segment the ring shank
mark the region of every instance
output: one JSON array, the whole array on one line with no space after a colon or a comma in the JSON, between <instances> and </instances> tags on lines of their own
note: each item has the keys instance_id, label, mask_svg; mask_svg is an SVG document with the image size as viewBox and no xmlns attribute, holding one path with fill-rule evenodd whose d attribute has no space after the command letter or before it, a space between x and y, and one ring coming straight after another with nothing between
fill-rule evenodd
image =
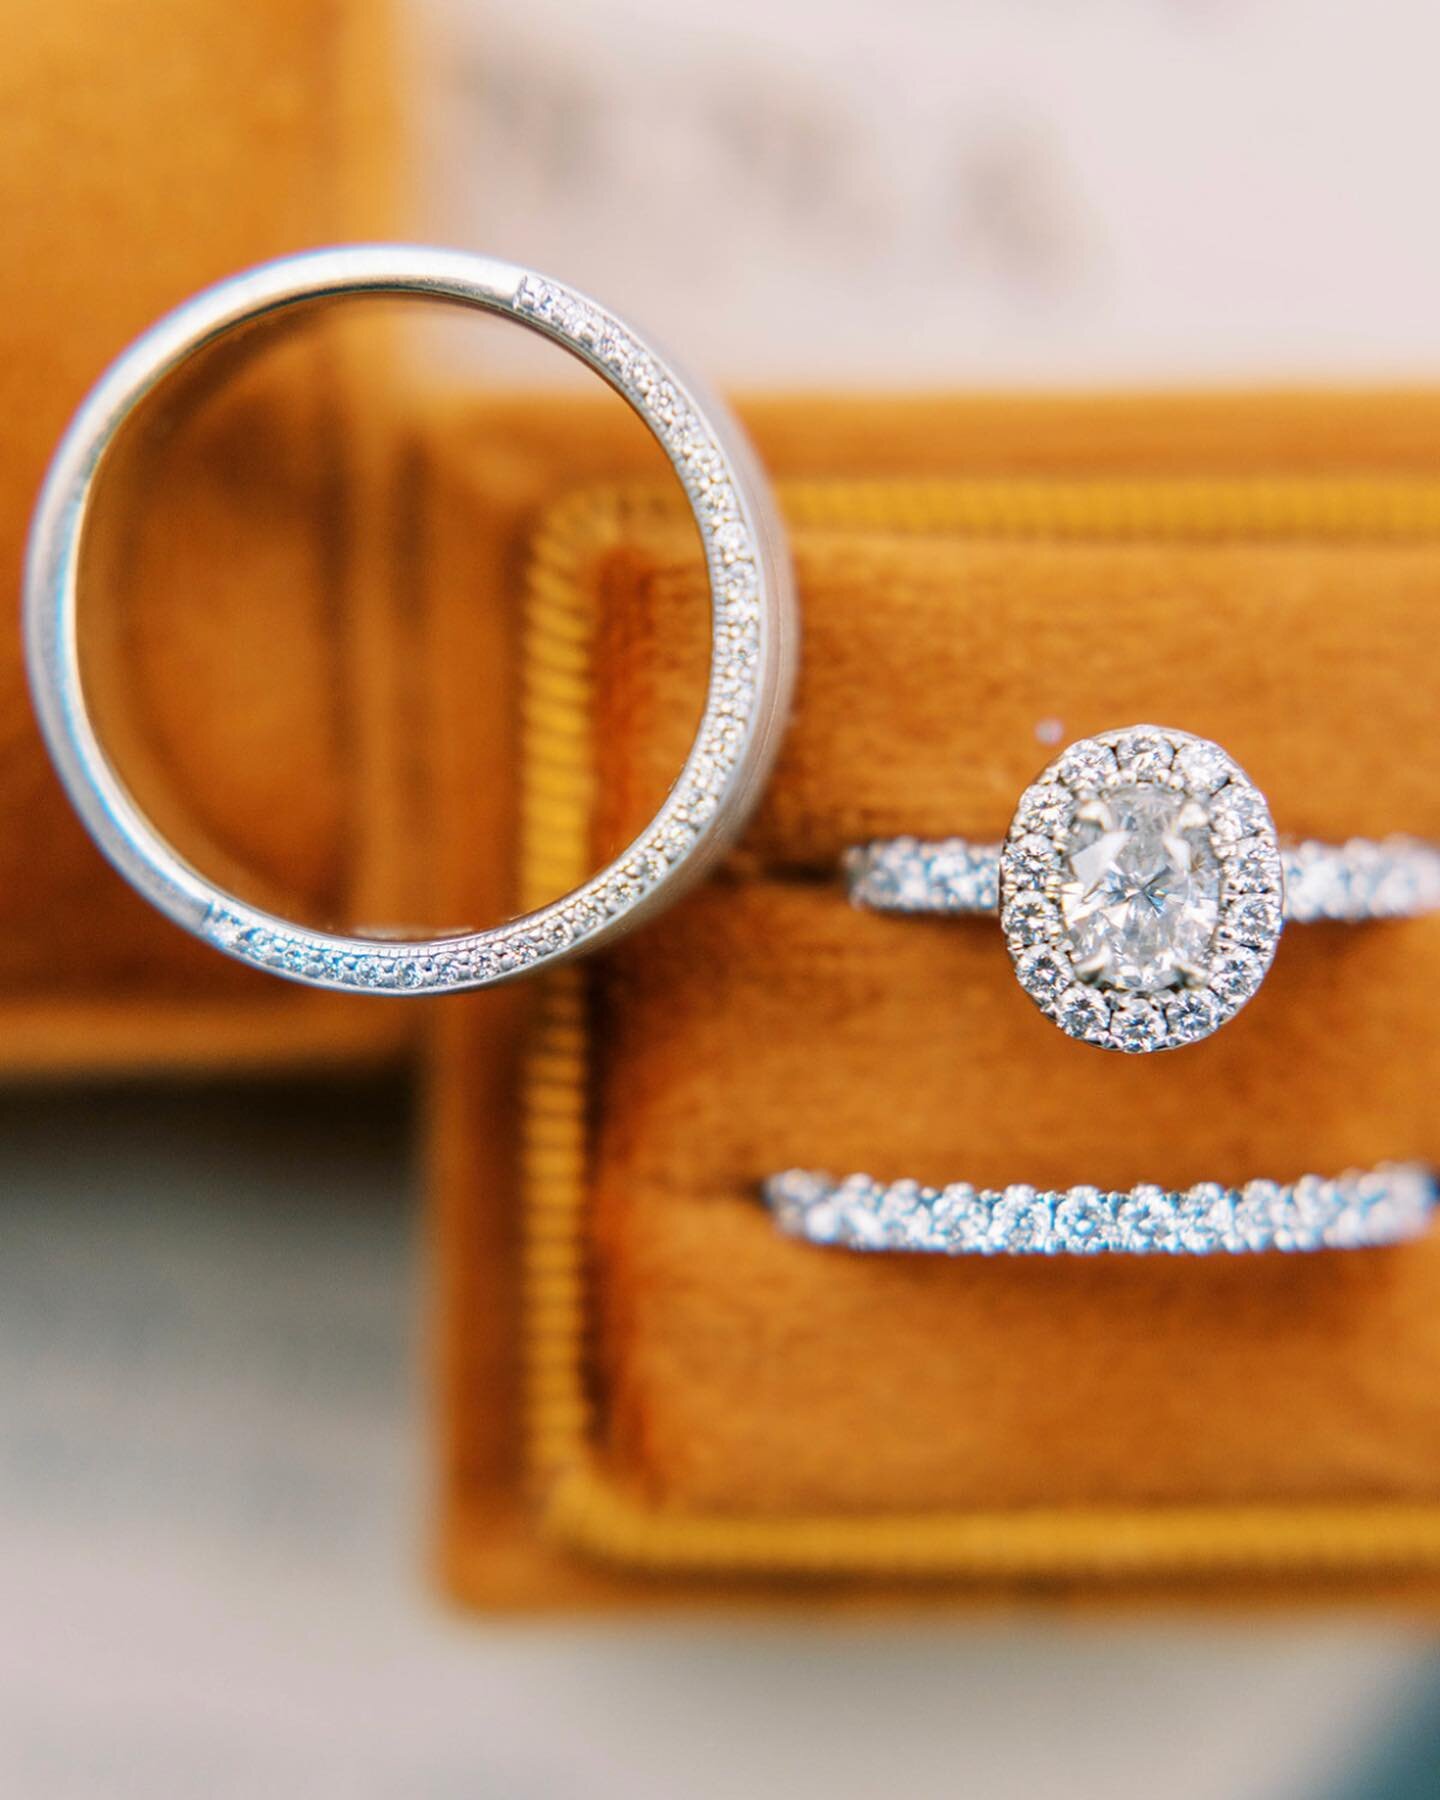
<instances>
[{"instance_id":1,"label":"ring shank","mask_svg":"<svg viewBox=\"0 0 1440 1800\"><path fill-rule=\"evenodd\" d=\"M1281 845L1285 920L1296 923L1331 922L1357 923L1422 916L1440 910L1440 848L1413 838L1395 836L1380 840L1354 839L1336 846L1310 840ZM846 853L844 868L848 894L854 904L868 910L911 915L993 915L999 912L1001 846L957 838L929 841L898 837L857 847Z\"/></svg>"},{"instance_id":2,"label":"ring shank","mask_svg":"<svg viewBox=\"0 0 1440 1800\"><path fill-rule=\"evenodd\" d=\"M360 245L317 251L260 266L204 292L158 323L121 356L86 399L56 453L34 517L25 580L25 634L31 692L47 746L75 807L108 860L149 900L181 925L242 960L314 986L397 993L489 986L606 944L673 900L723 854L758 798L777 751L793 687L796 631L791 577L779 520L747 442L727 411L619 319L569 287L496 259L413 246ZM594 370L631 406L664 449L681 482L704 543L711 596L711 669L704 711L685 765L649 826L605 868L562 899L486 931L408 942L313 931L252 906L205 878L155 829L104 752L89 711L78 651L79 574L85 533L107 458L121 430L160 387L208 346L285 310L364 295L409 296L502 316L551 340Z\"/></svg>"}]
</instances>

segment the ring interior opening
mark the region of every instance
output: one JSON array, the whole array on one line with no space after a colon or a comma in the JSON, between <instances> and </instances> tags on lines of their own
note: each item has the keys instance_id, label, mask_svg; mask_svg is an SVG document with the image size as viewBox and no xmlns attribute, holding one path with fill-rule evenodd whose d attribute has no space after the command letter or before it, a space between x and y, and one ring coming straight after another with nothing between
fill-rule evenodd
<instances>
[{"instance_id":1,"label":"ring interior opening","mask_svg":"<svg viewBox=\"0 0 1440 1800\"><path fill-rule=\"evenodd\" d=\"M708 596L700 538L664 452L619 395L562 349L511 322L464 309L369 297L291 309L201 351L134 414L104 462L80 554L79 642L84 689L104 750L144 813L199 873L244 900L311 929L406 940L482 929L558 897L613 858L654 813L681 768L703 707L708 658ZM522 802L522 770L540 758L546 798ZM664 676L649 666L663 617Z\"/></svg>"}]
</instances>

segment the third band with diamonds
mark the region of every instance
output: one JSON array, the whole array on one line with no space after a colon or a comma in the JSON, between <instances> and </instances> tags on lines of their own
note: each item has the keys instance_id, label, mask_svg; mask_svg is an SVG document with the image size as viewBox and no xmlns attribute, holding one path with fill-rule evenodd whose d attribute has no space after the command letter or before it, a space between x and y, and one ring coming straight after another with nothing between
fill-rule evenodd
<instances>
[{"instance_id":1,"label":"third band with diamonds","mask_svg":"<svg viewBox=\"0 0 1440 1800\"><path fill-rule=\"evenodd\" d=\"M1329 1179L1311 1175L1289 1183L1256 1179L1236 1188L1209 1181L1176 1192L1146 1183L1121 1192L1083 1185L1053 1192L1020 1183L992 1190L961 1182L935 1188L908 1179L885 1183L859 1173L840 1180L804 1169L774 1175L764 1183L764 1199L781 1231L808 1242L863 1251L907 1251L951 1255L1208 1254L1374 1248L1415 1239L1427 1230L1436 1201L1435 1178L1420 1165L1390 1164Z\"/></svg>"}]
</instances>

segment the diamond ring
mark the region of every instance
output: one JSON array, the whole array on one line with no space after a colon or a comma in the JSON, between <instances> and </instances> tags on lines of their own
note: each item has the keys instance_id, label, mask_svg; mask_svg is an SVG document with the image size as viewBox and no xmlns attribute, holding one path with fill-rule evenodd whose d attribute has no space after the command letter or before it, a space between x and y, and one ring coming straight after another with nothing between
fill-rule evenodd
<instances>
[{"instance_id":1,"label":"diamond ring","mask_svg":"<svg viewBox=\"0 0 1440 1800\"><path fill-rule=\"evenodd\" d=\"M848 892L858 906L898 913L998 914L1019 982L1044 1013L1076 1040L1130 1053L1164 1050L1201 1040L1230 1019L1255 994L1269 969L1284 921L1360 921L1411 917L1440 909L1440 848L1407 837L1344 844L1280 843L1264 795L1223 748L1178 730L1139 726L1076 741L1025 790L1003 845L891 838L854 849L845 857Z\"/></svg>"},{"instance_id":2,"label":"diamond ring","mask_svg":"<svg viewBox=\"0 0 1440 1800\"><path fill-rule=\"evenodd\" d=\"M1422 1165L1383 1164L1370 1171L1351 1171L1332 1180L1308 1175L1288 1184L1258 1179L1233 1188L1209 1181L1177 1192L1146 1183L1118 1193L1088 1185L1050 1192L1021 1184L990 1191L960 1182L936 1189L908 1179L885 1184L859 1173L840 1180L798 1169L771 1176L763 1185L763 1197L780 1231L811 1243L865 1251L904 1251L951 1255L1206 1254L1378 1247L1412 1240L1426 1232L1437 1200L1435 1176Z\"/></svg>"},{"instance_id":3,"label":"diamond ring","mask_svg":"<svg viewBox=\"0 0 1440 1800\"><path fill-rule=\"evenodd\" d=\"M419 246L344 246L281 259L219 283L162 320L120 357L87 398L54 456L32 527L25 587L26 648L32 694L52 759L80 816L109 860L153 905L218 949L281 976L320 987L398 993L490 986L606 944L670 901L717 860L751 809L773 761L788 708L795 658L792 583L781 530L763 476L734 420L619 319L566 285L487 257ZM320 933L259 910L204 878L154 829L105 753L91 717L77 643L78 591L85 535L97 488L116 440L139 407L197 353L269 315L365 294L406 296L501 316L555 342L597 373L630 405L665 451L682 484L703 543L711 597L711 668L704 710L686 761L654 819L612 863L562 899L491 929L413 942Z\"/></svg>"}]
</instances>

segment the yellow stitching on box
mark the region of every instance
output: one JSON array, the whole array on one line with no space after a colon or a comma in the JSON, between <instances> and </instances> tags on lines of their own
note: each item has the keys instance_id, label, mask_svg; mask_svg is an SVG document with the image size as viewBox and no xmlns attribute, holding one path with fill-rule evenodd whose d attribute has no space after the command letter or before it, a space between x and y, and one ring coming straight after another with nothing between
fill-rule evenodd
<instances>
[{"instance_id":1,"label":"yellow stitching on box","mask_svg":"<svg viewBox=\"0 0 1440 1800\"><path fill-rule=\"evenodd\" d=\"M540 977L524 1071L520 1172L525 1208L522 1278L529 1330L523 1359L527 1465L537 1483L559 1480L586 1448L590 1422L583 1391L584 1300L577 1205L585 1187L587 1050L583 974L571 966ZM591 643L596 619L578 572L607 544L618 541L626 515L619 492L597 488L572 497L549 510L533 542L525 599L521 742L524 788L520 825L521 905L528 910L584 879L593 790L590 756Z\"/></svg>"},{"instance_id":2,"label":"yellow stitching on box","mask_svg":"<svg viewBox=\"0 0 1440 1800\"><path fill-rule=\"evenodd\" d=\"M1323 478L1026 480L974 479L904 483L876 480L780 483L783 513L791 526L851 533L895 532L1066 541L1152 539L1204 542L1224 541L1420 542L1440 537L1440 481L1340 476ZM562 541L565 517L589 532L685 519L685 505L672 484L634 483L623 487L589 488L559 504L540 527L552 559L572 553ZM557 609L550 626L559 634L582 630L582 620L559 618Z\"/></svg>"},{"instance_id":3,"label":"yellow stitching on box","mask_svg":"<svg viewBox=\"0 0 1440 1800\"><path fill-rule=\"evenodd\" d=\"M545 1530L561 1542L607 1561L657 1572L883 1576L907 1578L1135 1578L1182 1574L1352 1573L1440 1567L1440 1506L1393 1503L1079 1508L852 1517L743 1517L688 1513L649 1504L612 1478L595 1450L587 1374L586 1250L588 1025L583 971L567 967L542 977L523 1090L522 1155L527 1464ZM1215 541L1226 537L1404 541L1440 536L1440 482L1335 479L1314 481L1013 481L801 483L781 487L782 508L792 525L831 529L937 532L1074 540L1139 536ZM592 595L579 576L593 557L637 525L678 516L678 502L661 489L589 489L551 510L536 531L527 592L522 887L527 906L575 884L588 872Z\"/></svg>"}]
</instances>

